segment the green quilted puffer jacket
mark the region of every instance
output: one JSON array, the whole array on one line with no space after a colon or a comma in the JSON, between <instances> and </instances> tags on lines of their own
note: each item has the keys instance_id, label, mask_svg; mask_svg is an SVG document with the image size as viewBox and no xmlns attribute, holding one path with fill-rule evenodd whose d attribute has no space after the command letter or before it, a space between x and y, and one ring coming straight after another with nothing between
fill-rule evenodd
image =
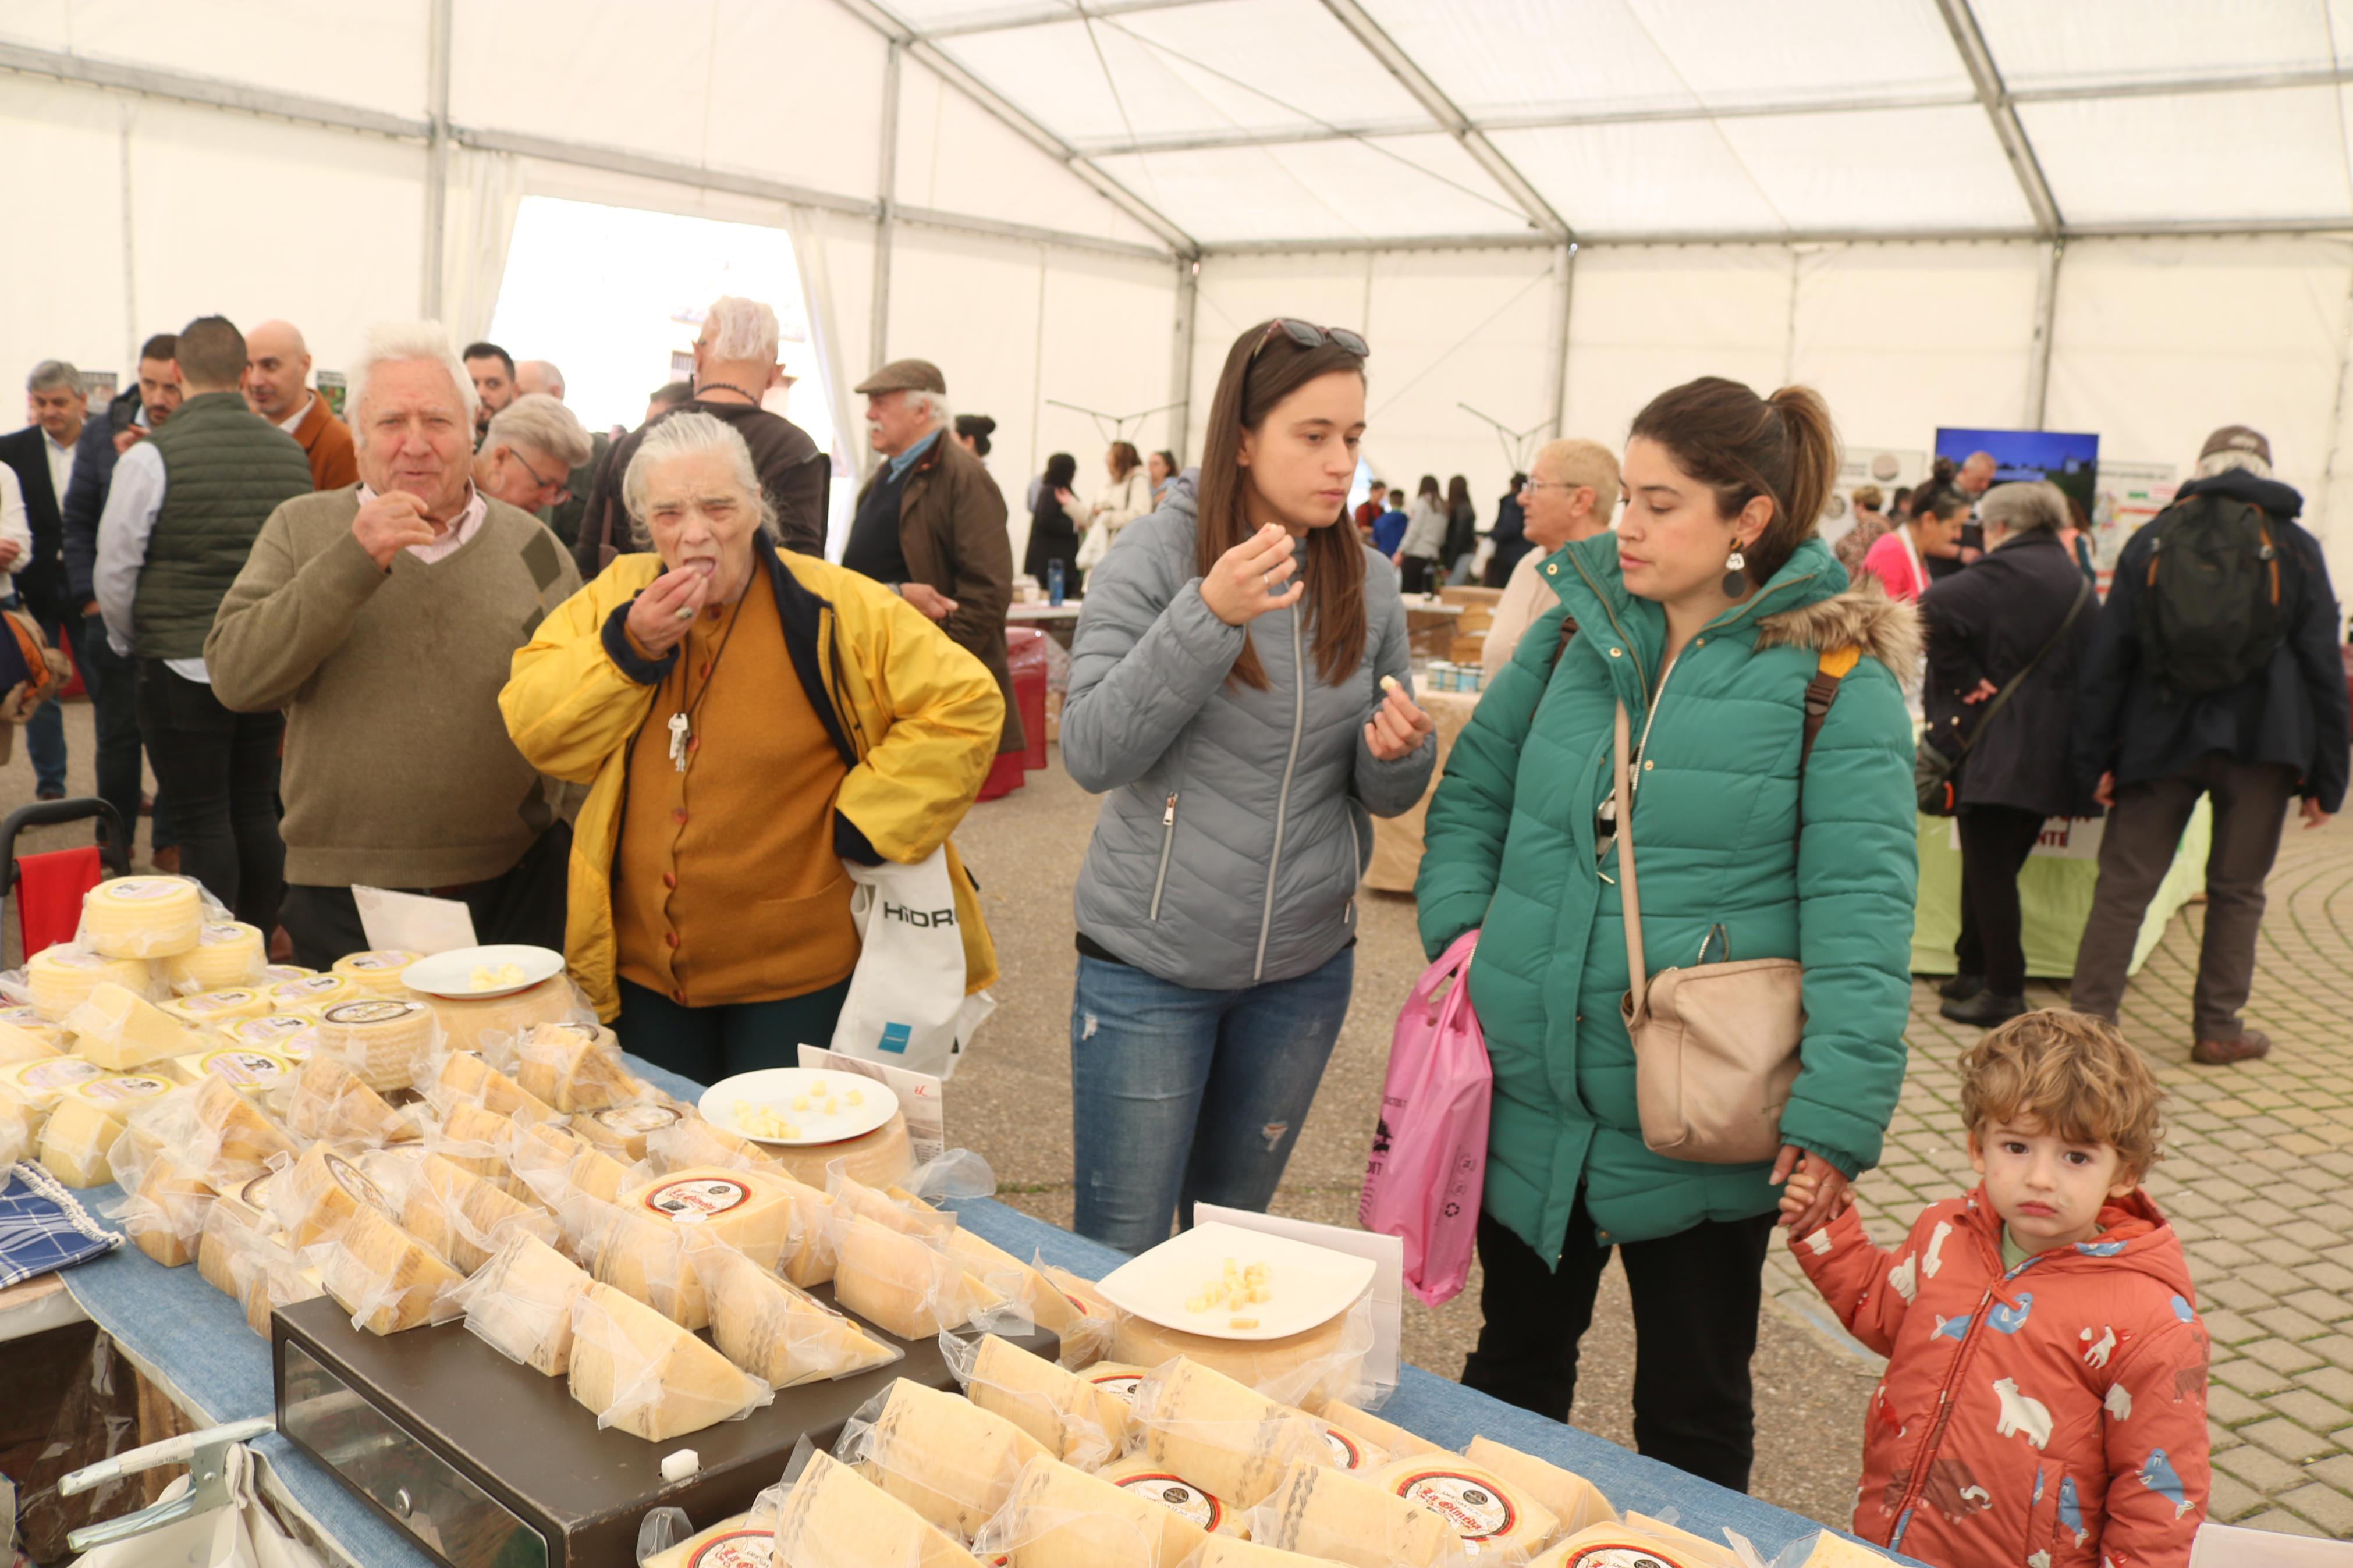
<instances>
[{"instance_id":1,"label":"green quilted puffer jacket","mask_svg":"<svg viewBox=\"0 0 2353 1568\"><path fill-rule=\"evenodd\" d=\"M1614 705L1623 700L1643 745L1634 809L1647 963L1655 971L1695 962L1711 926L1724 926L1732 959L1795 958L1804 964L1801 1067L1781 1123L1782 1137L1852 1175L1876 1163L1905 1072L1916 868L1911 727L1895 676L1917 660L1915 612L1875 593L1852 592L1827 546L1810 540L1761 588L1704 627L1662 680L1664 613L1624 589L1611 532L1559 550L1541 568L1562 602L1529 629L1455 744L1430 808L1417 892L1422 942L1433 958L1466 930L1484 928L1469 982L1494 1071L1484 1210L1556 1265L1580 1185L1600 1244L1650 1239L1775 1208L1768 1164L1709 1165L1650 1152L1641 1138L1632 1049L1619 1007L1630 980L1613 859L1597 863L1595 812L1609 794ZM1818 735L1800 788L1803 695L1822 651L1853 647L1863 656L1846 677Z\"/></svg>"}]
</instances>

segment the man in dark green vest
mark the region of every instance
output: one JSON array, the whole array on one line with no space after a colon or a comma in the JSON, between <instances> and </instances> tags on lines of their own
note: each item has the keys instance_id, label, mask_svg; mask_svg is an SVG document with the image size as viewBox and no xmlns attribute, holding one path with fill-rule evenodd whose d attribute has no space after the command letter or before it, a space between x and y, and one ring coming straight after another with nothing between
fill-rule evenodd
<instances>
[{"instance_id":1,"label":"man in dark green vest","mask_svg":"<svg viewBox=\"0 0 2353 1568\"><path fill-rule=\"evenodd\" d=\"M208 315L180 332L174 352L185 398L171 421L120 458L99 528L93 586L112 648L136 660L136 704L143 737L163 793L173 801L185 872L195 878L240 920L269 932L276 924L283 886L284 851L277 819L281 713L234 713L216 700L202 653L216 611L243 566L263 523L281 502L311 491L311 471L302 449L291 437L247 407L239 390L248 355L244 337L226 318Z\"/></svg>"}]
</instances>

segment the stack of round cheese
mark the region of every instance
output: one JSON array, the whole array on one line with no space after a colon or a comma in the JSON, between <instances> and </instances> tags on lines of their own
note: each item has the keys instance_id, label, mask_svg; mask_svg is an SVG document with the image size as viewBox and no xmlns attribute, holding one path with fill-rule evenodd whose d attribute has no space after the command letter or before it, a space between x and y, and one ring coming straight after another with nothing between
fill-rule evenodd
<instances>
[{"instance_id":1,"label":"stack of round cheese","mask_svg":"<svg viewBox=\"0 0 2353 1568\"><path fill-rule=\"evenodd\" d=\"M266 992L274 1008L281 1012L297 1010L315 1012L335 1003L362 998L362 990L350 980L341 975L307 974L275 981L267 985Z\"/></svg>"},{"instance_id":2,"label":"stack of round cheese","mask_svg":"<svg viewBox=\"0 0 2353 1568\"><path fill-rule=\"evenodd\" d=\"M267 936L255 926L230 920L204 923L196 947L161 961L159 966L164 978L176 989L188 988L205 992L257 985L266 966Z\"/></svg>"},{"instance_id":3,"label":"stack of round cheese","mask_svg":"<svg viewBox=\"0 0 2353 1568\"><path fill-rule=\"evenodd\" d=\"M422 954L400 950L385 950L357 952L340 958L332 967L332 973L345 978L364 991L375 995L405 997L410 994L401 977L407 966L418 961Z\"/></svg>"},{"instance_id":4,"label":"stack of round cheese","mask_svg":"<svg viewBox=\"0 0 2353 1568\"><path fill-rule=\"evenodd\" d=\"M85 947L59 944L46 949L28 959L26 972L30 1005L40 1019L55 1025L88 1000L98 984L109 982L138 994L145 993L151 982L151 967L144 960L107 957Z\"/></svg>"},{"instance_id":5,"label":"stack of round cheese","mask_svg":"<svg viewBox=\"0 0 2353 1568\"><path fill-rule=\"evenodd\" d=\"M439 1037L434 1014L422 1003L385 996L335 1003L322 1011L317 1034L317 1052L345 1064L360 1080L379 1093L407 1088L414 1083L426 1055Z\"/></svg>"},{"instance_id":6,"label":"stack of round cheese","mask_svg":"<svg viewBox=\"0 0 2353 1568\"><path fill-rule=\"evenodd\" d=\"M266 993L255 988L235 987L181 997L160 1004L164 1011L191 1027L215 1031L224 1024L269 1016L273 1011L273 1002Z\"/></svg>"},{"instance_id":7,"label":"stack of round cheese","mask_svg":"<svg viewBox=\"0 0 2353 1568\"><path fill-rule=\"evenodd\" d=\"M117 958L164 959L185 953L199 945L205 912L196 881L180 877L150 876L117 879L103 882L85 895L79 943L100 954Z\"/></svg>"}]
</instances>

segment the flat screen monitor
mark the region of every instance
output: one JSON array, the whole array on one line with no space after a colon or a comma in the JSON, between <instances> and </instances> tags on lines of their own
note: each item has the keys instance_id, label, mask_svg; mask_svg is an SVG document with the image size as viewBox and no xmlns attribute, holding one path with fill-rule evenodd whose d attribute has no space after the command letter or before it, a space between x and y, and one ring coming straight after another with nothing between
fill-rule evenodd
<instances>
[{"instance_id":1,"label":"flat screen monitor","mask_svg":"<svg viewBox=\"0 0 2353 1568\"><path fill-rule=\"evenodd\" d=\"M1996 461L1995 484L2024 480L2048 479L2068 494L2087 519L2093 510L2100 438L2093 433L1940 427L1936 432L1934 456L1951 459L1957 467L1977 451L1989 452Z\"/></svg>"}]
</instances>

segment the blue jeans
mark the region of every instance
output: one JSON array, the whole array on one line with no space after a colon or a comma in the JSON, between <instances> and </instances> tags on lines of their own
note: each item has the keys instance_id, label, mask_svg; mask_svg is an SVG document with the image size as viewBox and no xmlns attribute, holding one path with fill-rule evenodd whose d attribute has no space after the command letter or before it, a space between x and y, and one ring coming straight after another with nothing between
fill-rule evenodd
<instances>
[{"instance_id":1,"label":"blue jeans","mask_svg":"<svg viewBox=\"0 0 2353 1568\"><path fill-rule=\"evenodd\" d=\"M114 805L125 826L128 849L135 848L143 778L142 737L136 704L136 659L112 652L103 619L93 615L81 618L77 650L79 669L91 704L96 743L97 795ZM158 786L153 817L153 844L158 851L175 846L166 795Z\"/></svg>"},{"instance_id":2,"label":"blue jeans","mask_svg":"<svg viewBox=\"0 0 2353 1568\"><path fill-rule=\"evenodd\" d=\"M1275 1192L1349 1005L1354 951L1347 948L1305 976L1235 990L1196 990L1156 978L1142 969L1081 956L1071 1018L1076 1227L1080 1234L1134 1255L1167 1238L1173 1218L1189 1228L1196 1201L1263 1212Z\"/></svg>"}]
</instances>

